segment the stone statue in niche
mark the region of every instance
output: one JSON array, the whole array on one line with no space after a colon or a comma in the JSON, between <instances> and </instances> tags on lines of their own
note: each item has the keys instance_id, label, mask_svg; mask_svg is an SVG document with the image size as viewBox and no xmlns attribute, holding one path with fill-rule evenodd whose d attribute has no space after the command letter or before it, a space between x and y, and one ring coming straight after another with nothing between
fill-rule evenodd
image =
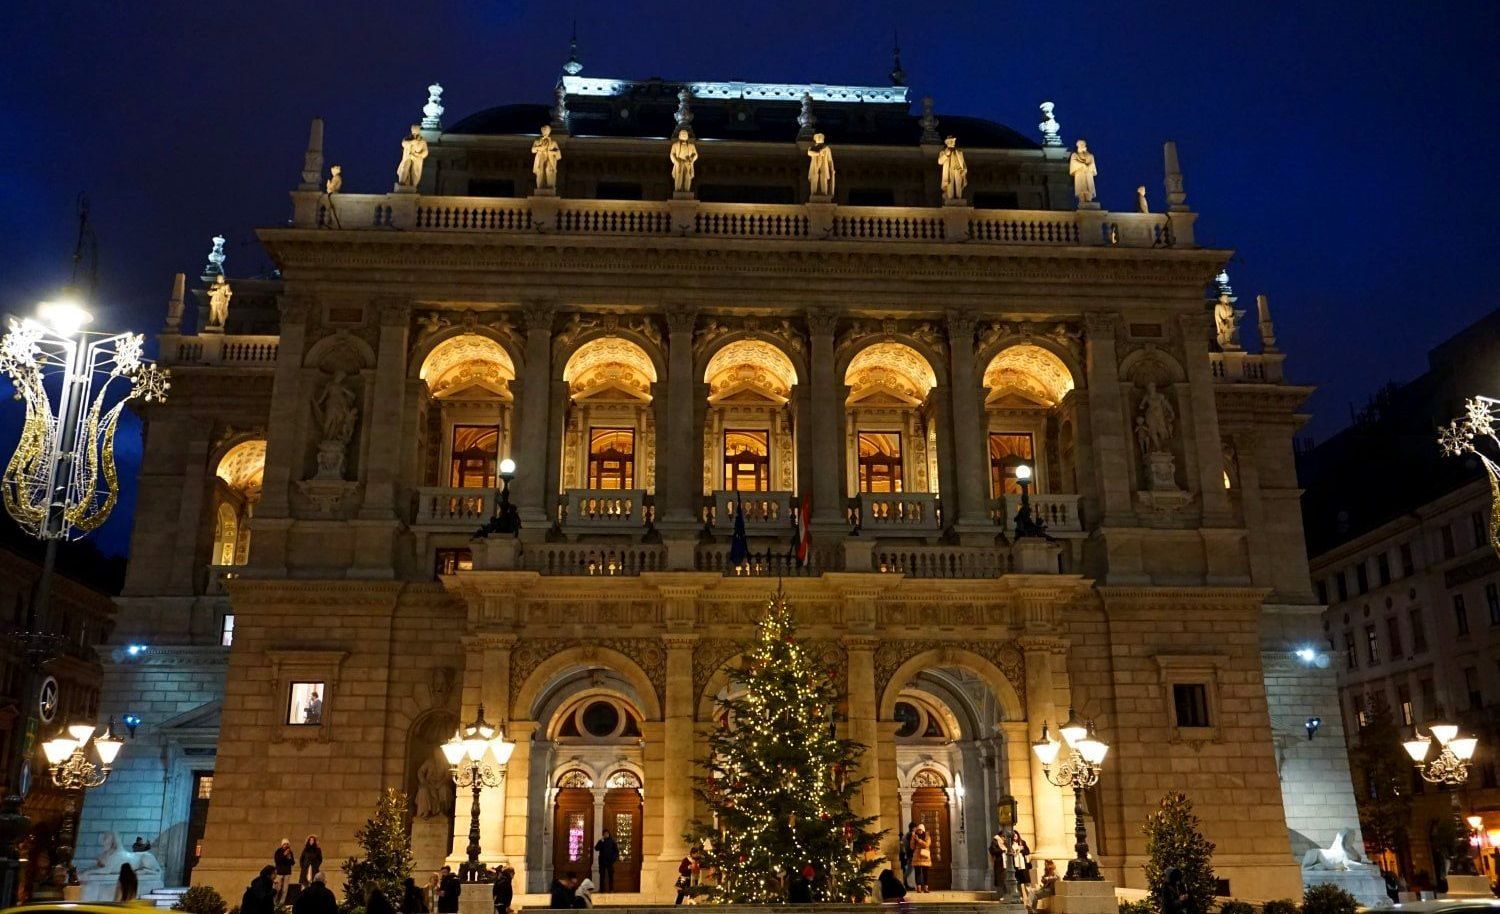
<instances>
[{"instance_id":1,"label":"stone statue in niche","mask_svg":"<svg viewBox=\"0 0 1500 914\"><path fill-rule=\"evenodd\" d=\"M318 471L316 479L343 479L348 444L352 439L358 415L354 392L344 383L345 377L344 371L335 371L331 379L316 396L313 406L314 414L322 436L318 448Z\"/></svg>"},{"instance_id":2,"label":"stone statue in niche","mask_svg":"<svg viewBox=\"0 0 1500 914\"><path fill-rule=\"evenodd\" d=\"M1171 451L1176 417L1174 408L1166 396L1158 390L1155 382L1148 382L1139 404L1135 432L1147 470L1147 482L1151 491L1178 491L1175 475L1175 459Z\"/></svg>"},{"instance_id":3,"label":"stone statue in niche","mask_svg":"<svg viewBox=\"0 0 1500 914\"><path fill-rule=\"evenodd\" d=\"M402 155L396 174L396 185L398 189L408 189L415 190L421 178L425 159L429 153L428 143L421 135L421 124L412 124L408 137L402 140Z\"/></svg>"},{"instance_id":4,"label":"stone statue in niche","mask_svg":"<svg viewBox=\"0 0 1500 914\"><path fill-rule=\"evenodd\" d=\"M540 130L540 135L531 148L533 156L533 171L537 191L555 191L558 165L561 157L560 145L551 137L552 129L550 125L543 125Z\"/></svg>"},{"instance_id":5,"label":"stone statue in niche","mask_svg":"<svg viewBox=\"0 0 1500 914\"><path fill-rule=\"evenodd\" d=\"M1075 150L1069 157L1069 174L1073 177L1075 196L1079 204L1093 204L1096 200L1096 192L1095 179L1097 175L1097 166L1094 154L1089 151L1085 140L1079 138L1075 145Z\"/></svg>"},{"instance_id":6,"label":"stone statue in niche","mask_svg":"<svg viewBox=\"0 0 1500 914\"><path fill-rule=\"evenodd\" d=\"M956 136L948 136L944 142L944 146L938 154L938 162L941 168L941 184L944 202L962 201L967 185L967 169L964 154L957 144Z\"/></svg>"},{"instance_id":7,"label":"stone statue in niche","mask_svg":"<svg viewBox=\"0 0 1500 914\"><path fill-rule=\"evenodd\" d=\"M417 771L416 814L418 818L427 819L446 816L451 808L454 800L454 794L452 778L444 763L440 762L435 754L430 753Z\"/></svg>"},{"instance_id":8,"label":"stone statue in niche","mask_svg":"<svg viewBox=\"0 0 1500 914\"><path fill-rule=\"evenodd\" d=\"M692 185L695 175L695 164L698 158L698 152L688 130L682 129L677 132L677 137L670 147L669 154L675 195L688 196L692 194Z\"/></svg>"},{"instance_id":9,"label":"stone statue in niche","mask_svg":"<svg viewBox=\"0 0 1500 914\"><path fill-rule=\"evenodd\" d=\"M208 326L212 327L221 328L225 325L233 292L231 287L223 274L219 274L216 278L208 293L210 309Z\"/></svg>"},{"instance_id":10,"label":"stone statue in niche","mask_svg":"<svg viewBox=\"0 0 1500 914\"><path fill-rule=\"evenodd\" d=\"M810 192L811 197L833 197L835 182L835 169L832 150L825 140L825 136L822 132L813 134L812 143L807 152L810 159L808 176Z\"/></svg>"},{"instance_id":11,"label":"stone statue in niche","mask_svg":"<svg viewBox=\"0 0 1500 914\"><path fill-rule=\"evenodd\" d=\"M1227 293L1221 293L1214 306L1213 312L1216 330L1216 338L1221 349L1239 349L1237 314L1236 310Z\"/></svg>"}]
</instances>

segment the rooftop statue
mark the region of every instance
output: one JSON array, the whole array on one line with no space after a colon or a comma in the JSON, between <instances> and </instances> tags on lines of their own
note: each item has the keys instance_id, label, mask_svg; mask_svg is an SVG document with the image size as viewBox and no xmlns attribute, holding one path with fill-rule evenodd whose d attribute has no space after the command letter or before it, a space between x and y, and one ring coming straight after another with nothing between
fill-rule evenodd
<instances>
[{"instance_id":1,"label":"rooftop statue","mask_svg":"<svg viewBox=\"0 0 1500 914\"><path fill-rule=\"evenodd\" d=\"M1073 178L1075 196L1079 204L1093 204L1096 200L1095 178L1097 175L1097 167L1094 155L1089 151L1085 140L1080 139L1076 143L1076 147L1069 160L1069 173Z\"/></svg>"},{"instance_id":2,"label":"rooftop statue","mask_svg":"<svg viewBox=\"0 0 1500 914\"><path fill-rule=\"evenodd\" d=\"M809 168L809 192L812 197L830 197L834 194L835 180L835 170L832 149L825 141L825 134L816 132L812 137L813 142L807 153L810 159Z\"/></svg>"},{"instance_id":3,"label":"rooftop statue","mask_svg":"<svg viewBox=\"0 0 1500 914\"><path fill-rule=\"evenodd\" d=\"M332 165L330 169L330 175L325 184L325 193L330 195L340 192L343 182L342 173L342 169L340 165Z\"/></svg>"},{"instance_id":4,"label":"rooftop statue","mask_svg":"<svg viewBox=\"0 0 1500 914\"><path fill-rule=\"evenodd\" d=\"M429 155L428 143L421 135L421 124L413 124L410 128L409 136L402 141L402 157L397 170L397 187L415 189L420 182L425 158Z\"/></svg>"},{"instance_id":5,"label":"rooftop statue","mask_svg":"<svg viewBox=\"0 0 1500 914\"><path fill-rule=\"evenodd\" d=\"M227 319L230 300L233 294L231 287L223 274L219 274L216 279L208 294L210 307L210 313L208 325L212 327L223 327Z\"/></svg>"},{"instance_id":6,"label":"rooftop statue","mask_svg":"<svg viewBox=\"0 0 1500 914\"><path fill-rule=\"evenodd\" d=\"M956 137L948 136L938 156L938 161L941 167L941 183L944 202L962 200L967 186L967 169L963 151L957 147Z\"/></svg>"},{"instance_id":7,"label":"rooftop statue","mask_svg":"<svg viewBox=\"0 0 1500 914\"><path fill-rule=\"evenodd\" d=\"M1215 322L1217 342L1222 349L1240 349L1236 317L1236 310L1228 294L1221 292L1214 306L1213 313Z\"/></svg>"},{"instance_id":8,"label":"rooftop statue","mask_svg":"<svg viewBox=\"0 0 1500 914\"><path fill-rule=\"evenodd\" d=\"M1147 196L1147 192L1145 186L1137 186L1137 209L1140 214L1149 214L1150 212Z\"/></svg>"},{"instance_id":9,"label":"rooftop statue","mask_svg":"<svg viewBox=\"0 0 1500 914\"><path fill-rule=\"evenodd\" d=\"M560 145L551 136L552 130L550 125L542 125L539 138L532 144L531 150L533 154L533 170L537 191L552 191L556 188L557 167L561 157Z\"/></svg>"},{"instance_id":10,"label":"rooftop statue","mask_svg":"<svg viewBox=\"0 0 1500 914\"><path fill-rule=\"evenodd\" d=\"M690 195L695 174L695 163L699 155L687 129L682 129L677 132L677 138L670 147L669 156L675 193L682 195Z\"/></svg>"}]
</instances>

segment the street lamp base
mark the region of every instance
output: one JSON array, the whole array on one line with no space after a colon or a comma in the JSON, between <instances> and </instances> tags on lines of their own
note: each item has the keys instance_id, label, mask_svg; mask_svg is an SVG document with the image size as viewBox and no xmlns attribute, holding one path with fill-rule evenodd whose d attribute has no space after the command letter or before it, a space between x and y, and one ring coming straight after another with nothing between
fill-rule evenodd
<instances>
[{"instance_id":1,"label":"street lamp base","mask_svg":"<svg viewBox=\"0 0 1500 914\"><path fill-rule=\"evenodd\" d=\"M466 861L460 864L458 873L460 880L465 883L491 883L495 881L496 872L483 863Z\"/></svg>"},{"instance_id":2,"label":"street lamp base","mask_svg":"<svg viewBox=\"0 0 1500 914\"><path fill-rule=\"evenodd\" d=\"M1090 859L1085 860L1073 859L1069 863L1064 879L1070 881L1101 881L1103 877L1100 873L1097 862Z\"/></svg>"}]
</instances>

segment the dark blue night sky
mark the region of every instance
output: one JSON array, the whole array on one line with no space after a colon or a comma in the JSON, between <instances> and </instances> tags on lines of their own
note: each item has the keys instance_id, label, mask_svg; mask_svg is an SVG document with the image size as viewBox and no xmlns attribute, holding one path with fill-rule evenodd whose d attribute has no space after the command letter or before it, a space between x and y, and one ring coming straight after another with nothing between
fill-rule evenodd
<instances>
[{"instance_id":1,"label":"dark blue night sky","mask_svg":"<svg viewBox=\"0 0 1500 914\"><path fill-rule=\"evenodd\" d=\"M22 314L68 279L76 194L89 194L100 244L98 323L114 328L159 329L173 272L199 273L213 233L227 235L230 275L257 272L269 264L253 243L253 228L286 220L311 116L326 117L328 161L344 165L346 192L388 191L405 127L418 116L430 80L443 82L448 124L477 109L513 101L546 102L566 52L570 20L576 15L585 75L884 84L892 30L897 27L913 96L933 95L938 110L994 118L1034 137L1038 102L1054 99L1066 141L1085 136L1100 159L1099 184L1105 208L1130 209L1137 183L1161 202L1161 141L1177 139L1201 242L1236 249L1231 281L1253 313L1253 294L1269 292L1293 379L1318 385L1311 433L1326 438L1380 384L1420 373L1428 348L1494 308L1500 217L1495 202L1499 4L1486 0L1297 3L839 2L690 3L439 1L417 3L269 0L247 3L56 1L8 5L0 49L4 141L0 143L0 310ZM99 537L105 550L125 549L128 506ZM129 444L123 475L134 476L139 444ZM0 447L8 454L15 422L5 422Z\"/></svg>"}]
</instances>

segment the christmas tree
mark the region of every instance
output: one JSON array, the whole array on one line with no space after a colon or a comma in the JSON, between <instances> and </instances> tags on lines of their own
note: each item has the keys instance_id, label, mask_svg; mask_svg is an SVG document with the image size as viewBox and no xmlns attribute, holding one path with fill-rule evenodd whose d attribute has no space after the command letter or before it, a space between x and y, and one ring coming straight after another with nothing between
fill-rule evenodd
<instances>
[{"instance_id":1,"label":"christmas tree","mask_svg":"<svg viewBox=\"0 0 1500 914\"><path fill-rule=\"evenodd\" d=\"M800 643L783 593L778 588L758 626L756 639L743 646L743 666L733 673L728 697L718 698L718 726L710 736L706 775L696 778L697 794L712 813L712 822L695 821L687 838L703 848L703 869L712 876L700 893L715 901L746 903L784 903L795 885L820 902L841 902L869 895L880 835L870 829L875 819L856 815L850 805L866 779L853 776L865 746L836 736L833 719L840 697L832 672Z\"/></svg>"},{"instance_id":2,"label":"christmas tree","mask_svg":"<svg viewBox=\"0 0 1500 914\"><path fill-rule=\"evenodd\" d=\"M1215 898L1216 881L1211 860L1215 845L1202 835L1198 818L1193 814L1191 801L1182 793L1170 793L1161 799L1158 810L1149 816L1143 830L1148 838L1147 849L1148 858L1145 869L1148 886L1154 899L1161 900L1171 869L1181 870L1182 875L1182 891L1188 896L1183 908L1184 914L1206 914Z\"/></svg>"},{"instance_id":3,"label":"christmas tree","mask_svg":"<svg viewBox=\"0 0 1500 914\"><path fill-rule=\"evenodd\" d=\"M378 887L393 906L401 900L403 881L412 874L413 861L406 821L408 800L405 794L393 788L387 788L378 800L375 815L356 831L355 838L363 853L362 857L350 857L341 865L346 878L343 911L363 910L367 903L368 893Z\"/></svg>"}]
</instances>

